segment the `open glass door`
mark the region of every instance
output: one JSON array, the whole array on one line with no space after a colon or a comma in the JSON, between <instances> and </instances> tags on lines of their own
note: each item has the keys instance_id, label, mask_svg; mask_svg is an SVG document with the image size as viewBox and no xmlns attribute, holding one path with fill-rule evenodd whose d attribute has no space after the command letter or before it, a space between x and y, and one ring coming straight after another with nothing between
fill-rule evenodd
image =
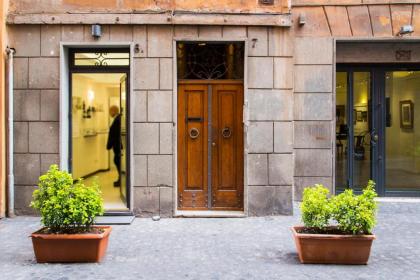
<instances>
[{"instance_id":1,"label":"open glass door","mask_svg":"<svg viewBox=\"0 0 420 280\"><path fill-rule=\"evenodd\" d=\"M129 130L127 125L128 121L128 96L129 54L128 50L112 49L103 50L91 49L83 49L70 51L71 112L70 121L71 132L69 166L74 178L84 180L87 185L97 181L101 190L106 212L120 212L129 210L129 167L128 163L129 147L128 138Z\"/></svg>"}]
</instances>

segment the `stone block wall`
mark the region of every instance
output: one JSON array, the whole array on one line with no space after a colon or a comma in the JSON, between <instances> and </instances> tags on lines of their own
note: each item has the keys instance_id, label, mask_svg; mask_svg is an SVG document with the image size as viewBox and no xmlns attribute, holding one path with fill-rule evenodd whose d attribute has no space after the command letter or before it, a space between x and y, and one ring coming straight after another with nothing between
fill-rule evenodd
<instances>
[{"instance_id":1,"label":"stone block wall","mask_svg":"<svg viewBox=\"0 0 420 280\"><path fill-rule=\"evenodd\" d=\"M295 73L294 104L294 127L295 169L294 173L295 179L295 191L294 196L295 200L301 200L303 189L308 186L316 184L323 184L332 190L334 156L333 158L334 144L335 124L334 120L335 116L335 104L333 96L334 66L333 54L334 42L332 38L328 37L295 37Z\"/></svg>"},{"instance_id":2,"label":"stone block wall","mask_svg":"<svg viewBox=\"0 0 420 280\"><path fill-rule=\"evenodd\" d=\"M248 207L250 216L292 214L294 158L293 137L294 124L293 63L293 42L290 30L284 28L212 26L177 26L112 25L103 27L103 35L97 42L133 42L139 45L140 51L134 56L133 90L131 98L133 114L133 183L133 210L137 216L149 216L154 215L173 216L175 176L174 139L176 128L173 116L174 95L173 82L173 38L198 39L203 38L221 39L248 38L248 83L247 98L248 126L246 174L248 185ZM92 42L89 25L11 25L8 29L11 40L10 45L17 49L14 68L15 110L15 139L16 213L29 214L33 213L28 205L39 175L47 170L48 166L59 161L59 42Z\"/></svg>"},{"instance_id":3,"label":"stone block wall","mask_svg":"<svg viewBox=\"0 0 420 280\"><path fill-rule=\"evenodd\" d=\"M249 215L256 216L287 214L292 214L293 186L294 182L293 173L294 160L293 149L293 42L292 35L289 29L279 28L258 28L251 27L247 29L250 42L248 62L248 100L249 113L247 170L248 174L248 205ZM258 39L254 45L251 40L255 38Z\"/></svg>"}]
</instances>

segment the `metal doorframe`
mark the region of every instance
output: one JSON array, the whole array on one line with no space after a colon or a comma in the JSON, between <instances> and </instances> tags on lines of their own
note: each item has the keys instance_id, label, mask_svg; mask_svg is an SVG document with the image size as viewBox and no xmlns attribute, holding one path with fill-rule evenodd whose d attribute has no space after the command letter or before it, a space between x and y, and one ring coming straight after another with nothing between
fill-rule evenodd
<instances>
[{"instance_id":1,"label":"metal doorframe","mask_svg":"<svg viewBox=\"0 0 420 280\"><path fill-rule=\"evenodd\" d=\"M348 95L352 96L347 98L347 102L350 102L348 123L353 124L353 118L352 114L353 106L353 80L349 80L350 72L352 77L354 72L369 72L371 75L371 90L372 108L379 107L376 109L372 109L372 124L379 137L377 147L372 151L373 157L371 165L371 177L376 183L376 189L379 196L390 197L420 197L420 191L390 191L386 190L386 115L386 94L385 89L386 79L385 77L387 72L398 71L420 71L420 64L410 63L403 63L399 64L391 63L369 64L352 64L347 63L336 65L336 72L346 72L348 77ZM353 153L348 155L348 165L353 165ZM351 183L346 187L353 188L353 178L347 178ZM354 174L349 172L349 167L347 176ZM353 132L353 125L349 131L349 138L351 129ZM353 151L353 146L349 150ZM374 162L378 163L374 167Z\"/></svg>"}]
</instances>

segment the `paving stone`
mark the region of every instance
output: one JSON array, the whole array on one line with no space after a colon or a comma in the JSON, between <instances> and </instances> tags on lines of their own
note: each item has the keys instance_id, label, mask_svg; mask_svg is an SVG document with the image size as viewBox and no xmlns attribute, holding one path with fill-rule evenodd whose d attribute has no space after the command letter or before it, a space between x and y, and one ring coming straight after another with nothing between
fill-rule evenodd
<instances>
[{"instance_id":1,"label":"paving stone","mask_svg":"<svg viewBox=\"0 0 420 280\"><path fill-rule=\"evenodd\" d=\"M420 268L417 264L420 253L418 242L420 204L411 202L380 202L378 217L378 224L374 231L377 237L373 244L369 265L360 266L322 265L303 265L299 262L290 229L291 226L301 224L298 205L295 203L293 216L205 219L165 219L155 222L150 217L159 213L148 213L148 219L135 219L131 225L114 225L106 256L100 264L37 264L34 259L33 248L28 235L40 228L39 217L21 217L0 220L0 264L3 279L56 279L60 278L79 279L131 279L136 278L155 279L179 279L289 279L310 280L314 279L331 280L343 280L366 279L373 280L394 279L417 280L420 273ZM156 210L157 199L153 198L150 203L152 211ZM137 196L142 188L137 188ZM396 228L399 234L396 239ZM280 190L288 191L285 187ZM270 193L276 195L276 191Z\"/></svg>"}]
</instances>

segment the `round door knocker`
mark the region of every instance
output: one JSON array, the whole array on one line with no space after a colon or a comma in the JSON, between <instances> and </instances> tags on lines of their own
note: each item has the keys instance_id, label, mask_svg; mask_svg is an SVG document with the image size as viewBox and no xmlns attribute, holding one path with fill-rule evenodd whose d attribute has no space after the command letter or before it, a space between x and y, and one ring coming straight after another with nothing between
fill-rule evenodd
<instances>
[{"instance_id":1,"label":"round door knocker","mask_svg":"<svg viewBox=\"0 0 420 280\"><path fill-rule=\"evenodd\" d=\"M189 131L189 135L191 139L195 139L199 137L200 133L198 129L196 128L191 128Z\"/></svg>"},{"instance_id":2,"label":"round door knocker","mask_svg":"<svg viewBox=\"0 0 420 280\"><path fill-rule=\"evenodd\" d=\"M225 138L230 138L232 134L232 132L230 128L228 127L224 127L226 128L223 128L222 132L222 136Z\"/></svg>"}]
</instances>

